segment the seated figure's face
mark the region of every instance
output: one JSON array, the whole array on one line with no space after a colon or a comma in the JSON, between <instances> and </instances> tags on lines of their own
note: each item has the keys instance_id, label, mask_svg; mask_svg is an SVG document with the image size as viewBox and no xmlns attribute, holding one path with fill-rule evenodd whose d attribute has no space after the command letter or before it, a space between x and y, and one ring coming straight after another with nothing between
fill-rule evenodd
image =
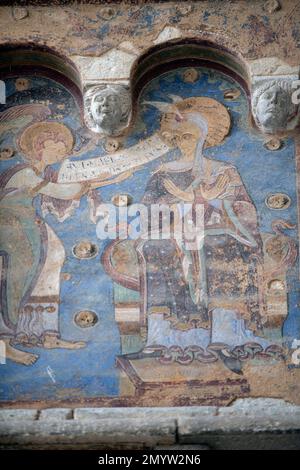
<instances>
[{"instance_id":1,"label":"seated figure's face","mask_svg":"<svg viewBox=\"0 0 300 470\"><path fill-rule=\"evenodd\" d=\"M256 113L256 117L259 123L263 126L267 128L285 128L288 120L290 109L290 102L291 98L287 92L281 88L276 86L273 86L260 95L257 104Z\"/></svg>"},{"instance_id":2,"label":"seated figure's face","mask_svg":"<svg viewBox=\"0 0 300 470\"><path fill-rule=\"evenodd\" d=\"M91 106L91 110L93 118L98 125L103 129L109 131L119 127L121 121L122 115L122 111L120 102L119 98L117 94L110 94L101 92L95 95L92 101Z\"/></svg>"},{"instance_id":3,"label":"seated figure's face","mask_svg":"<svg viewBox=\"0 0 300 470\"><path fill-rule=\"evenodd\" d=\"M191 122L185 119L181 122L176 119L176 115L173 113L166 113L163 117L161 124L162 136L166 135L169 141L174 147L178 147L184 155L190 154L194 154L198 142L202 135L202 131L198 126Z\"/></svg>"},{"instance_id":4,"label":"seated figure's face","mask_svg":"<svg viewBox=\"0 0 300 470\"><path fill-rule=\"evenodd\" d=\"M201 129L198 128L194 123L188 122L180 126L179 132L177 136L177 145L180 149L183 154L188 155L190 154L193 157L195 153L198 141L202 135Z\"/></svg>"}]
</instances>

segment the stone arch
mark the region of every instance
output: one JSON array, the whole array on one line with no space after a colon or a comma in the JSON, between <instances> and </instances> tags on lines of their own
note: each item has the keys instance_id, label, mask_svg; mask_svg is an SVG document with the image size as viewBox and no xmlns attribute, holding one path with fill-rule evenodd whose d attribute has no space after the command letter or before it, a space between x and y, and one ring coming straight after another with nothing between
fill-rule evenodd
<instances>
[{"instance_id":1,"label":"stone arch","mask_svg":"<svg viewBox=\"0 0 300 470\"><path fill-rule=\"evenodd\" d=\"M73 96L82 114L83 109L82 81L80 72L72 60L58 53L54 50L46 46L40 46L30 43L24 44L8 44L0 46L0 79L16 76L39 75L52 79L65 86Z\"/></svg>"},{"instance_id":2,"label":"stone arch","mask_svg":"<svg viewBox=\"0 0 300 470\"><path fill-rule=\"evenodd\" d=\"M245 61L240 54L221 45L219 43L208 40L187 37L182 39L177 39L152 46L138 57L132 65L130 75L130 83L133 113L132 114L131 125L134 121L136 113L136 107L137 99L142 90L150 80L167 71L180 67L186 67L205 66L215 70L221 71L235 79L243 88L250 104L250 91L251 85L249 72Z\"/></svg>"},{"instance_id":3,"label":"stone arch","mask_svg":"<svg viewBox=\"0 0 300 470\"><path fill-rule=\"evenodd\" d=\"M233 76L239 81L249 96L249 90L250 80L247 66L245 61L236 53L216 43L211 41L192 38L184 38L186 39L175 40L150 47L150 48L138 57L132 67L130 79L134 91L139 90L144 83L148 81L145 77L146 75L155 76L163 70L177 67L179 65L190 66L201 65L205 65L217 70L220 70Z\"/></svg>"}]
</instances>

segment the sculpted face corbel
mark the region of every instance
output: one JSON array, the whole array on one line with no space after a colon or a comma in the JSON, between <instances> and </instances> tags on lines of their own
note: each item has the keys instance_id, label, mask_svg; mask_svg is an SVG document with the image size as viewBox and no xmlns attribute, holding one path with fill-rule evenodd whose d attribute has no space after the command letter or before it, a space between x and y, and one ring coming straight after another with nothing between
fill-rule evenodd
<instances>
[{"instance_id":1,"label":"sculpted face corbel","mask_svg":"<svg viewBox=\"0 0 300 470\"><path fill-rule=\"evenodd\" d=\"M131 96L129 90L129 86L134 65L142 53L131 41L125 41L118 46L103 54L99 57L86 57L76 56L72 59L82 75L81 80L86 87L84 95L85 121L88 128L97 133L109 136L119 135L129 124L131 113ZM248 62L251 87L251 107L254 120L261 132L271 134L293 130L299 123L298 105L291 100L294 93L293 85L294 81L299 79L299 66L291 66L276 57L254 59ZM166 26L152 43L156 45L172 39L181 37L182 31Z\"/></svg>"},{"instance_id":2,"label":"sculpted face corbel","mask_svg":"<svg viewBox=\"0 0 300 470\"><path fill-rule=\"evenodd\" d=\"M292 80L280 78L271 78L259 82L253 86L251 105L254 119L257 126L262 132L270 134L292 130L297 126L299 120L298 117L298 105L292 101L294 101L292 96L294 91Z\"/></svg>"},{"instance_id":3,"label":"sculpted face corbel","mask_svg":"<svg viewBox=\"0 0 300 470\"><path fill-rule=\"evenodd\" d=\"M86 91L84 95L85 121L87 126L94 132L110 136L120 134L123 129L128 125L131 113L131 102L129 90L128 86L117 84L103 84L99 85L90 86Z\"/></svg>"}]
</instances>

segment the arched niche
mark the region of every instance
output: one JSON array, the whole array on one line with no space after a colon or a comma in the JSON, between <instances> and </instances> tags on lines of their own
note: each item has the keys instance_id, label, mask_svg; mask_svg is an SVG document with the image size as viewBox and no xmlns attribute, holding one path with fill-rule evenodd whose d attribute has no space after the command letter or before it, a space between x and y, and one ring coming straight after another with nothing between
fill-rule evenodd
<instances>
[{"instance_id":1,"label":"arched niche","mask_svg":"<svg viewBox=\"0 0 300 470\"><path fill-rule=\"evenodd\" d=\"M0 79L22 76L42 76L53 80L64 86L73 96L81 112L83 108L81 75L72 61L46 46L37 46L33 44L9 44L0 47Z\"/></svg>"},{"instance_id":2,"label":"arched niche","mask_svg":"<svg viewBox=\"0 0 300 470\"><path fill-rule=\"evenodd\" d=\"M149 49L138 58L132 66L130 78L133 108L132 122L134 120L136 112L136 105L138 97L143 89L149 81L166 72L181 67L192 67L203 66L213 70L219 71L229 76L239 83L244 90L248 100L250 103L250 77L246 63L241 56L218 44L205 40L189 39L176 40L157 45Z\"/></svg>"}]
</instances>

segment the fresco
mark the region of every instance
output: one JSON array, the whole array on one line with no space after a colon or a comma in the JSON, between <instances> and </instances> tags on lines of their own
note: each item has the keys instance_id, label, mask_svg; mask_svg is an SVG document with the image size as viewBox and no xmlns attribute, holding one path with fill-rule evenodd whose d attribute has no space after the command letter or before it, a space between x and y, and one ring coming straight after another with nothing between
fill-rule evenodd
<instances>
[{"instance_id":1,"label":"fresco","mask_svg":"<svg viewBox=\"0 0 300 470\"><path fill-rule=\"evenodd\" d=\"M78 106L70 91L60 83L41 76L12 77L5 79L8 96L7 105L1 105L0 116L1 202L1 295L0 338L6 349L6 362L2 360L0 394L2 405L9 402L86 403L107 406L167 406L228 403L238 396L273 396L299 402L299 363L297 349L300 343L300 312L298 242L298 196L296 169L299 164L299 142L291 137L270 143L250 124L247 95L234 78L204 67L181 68L165 73L149 82L139 98L137 118L128 135L121 138L103 138L84 127ZM183 235L177 227L190 227Z\"/></svg>"}]
</instances>

